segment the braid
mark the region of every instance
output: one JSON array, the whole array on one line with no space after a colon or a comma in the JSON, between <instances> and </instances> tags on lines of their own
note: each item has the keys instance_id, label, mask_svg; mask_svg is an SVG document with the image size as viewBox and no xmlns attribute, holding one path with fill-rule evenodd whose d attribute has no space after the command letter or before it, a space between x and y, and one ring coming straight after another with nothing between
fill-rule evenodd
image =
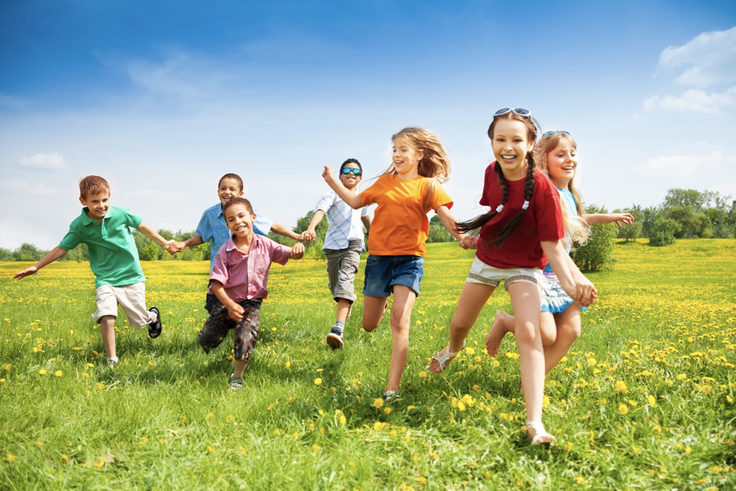
<instances>
[{"instance_id":1,"label":"braid","mask_svg":"<svg viewBox=\"0 0 736 491\"><path fill-rule=\"evenodd\" d=\"M522 210L517 214L501 226L497 235L490 243L492 245L501 246L505 241L516 229L522 221L526 209L522 208ZM527 162L528 166L524 189L524 200L530 203L533 195L533 191L535 182L535 177L534 175L536 164L530 151L527 155Z\"/></svg>"}]
</instances>

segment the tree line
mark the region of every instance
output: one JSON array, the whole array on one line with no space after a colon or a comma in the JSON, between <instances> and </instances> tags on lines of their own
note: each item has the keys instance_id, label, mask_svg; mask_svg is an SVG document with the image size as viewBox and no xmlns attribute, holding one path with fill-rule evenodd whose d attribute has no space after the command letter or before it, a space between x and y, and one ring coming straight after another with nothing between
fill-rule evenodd
<instances>
[{"instance_id":1,"label":"tree line","mask_svg":"<svg viewBox=\"0 0 736 491\"><path fill-rule=\"evenodd\" d=\"M736 200L717 192L675 188L668 191L661 205L644 208L638 205L612 212L629 212L635 217L635 223L618 228L613 224L594 225L588 243L575 249L572 255L579 267L586 271L596 271L610 266L613 262L612 251L616 237L629 241L638 238L648 238L651 245L662 246L673 244L677 238L733 238L736 230ZM211 252L209 242L172 256L160 246L144 235L133 230L140 259L144 261L167 260L209 260ZM48 252L28 243L24 243L15 250L0 248L0 260L11 261L38 261ZM316 240L306 244L306 257L324 258L323 247L328 225L327 219L323 219L316 228ZM427 242L449 242L455 240L441 223L437 215L431 217ZM194 235L194 231L172 231L161 229L158 233L167 240L173 239L179 241L187 240ZM64 256L61 260L88 261L87 245L82 244ZM300 234L307 229L313 214L310 210L306 215L298 219L293 231ZM268 237L282 244L292 245L295 241L271 232ZM588 204L587 213L607 213L606 208Z\"/></svg>"}]
</instances>

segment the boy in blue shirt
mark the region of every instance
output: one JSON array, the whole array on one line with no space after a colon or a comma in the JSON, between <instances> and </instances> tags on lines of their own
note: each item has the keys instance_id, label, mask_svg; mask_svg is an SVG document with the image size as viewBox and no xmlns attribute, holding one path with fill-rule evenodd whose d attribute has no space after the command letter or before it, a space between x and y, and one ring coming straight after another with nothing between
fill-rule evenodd
<instances>
[{"instance_id":1,"label":"boy in blue shirt","mask_svg":"<svg viewBox=\"0 0 736 491\"><path fill-rule=\"evenodd\" d=\"M173 255L184 250L185 247L193 247L206 242L211 242L210 257L210 270L212 270L217 252L230 238L231 233L227 226L223 212L223 207L231 198L244 196L244 186L241 177L233 173L227 173L219 180L217 193L220 202L204 211L193 237L185 241L173 242L168 249L169 253ZM271 229L276 233L298 241L302 239L302 235L296 233L279 223L273 222L253 209L256 216L253 226L253 231L258 235L267 236ZM218 300L215 295L207 293L205 308L209 314Z\"/></svg>"},{"instance_id":2,"label":"boy in blue shirt","mask_svg":"<svg viewBox=\"0 0 736 491\"><path fill-rule=\"evenodd\" d=\"M80 215L71 223L69 231L59 244L34 265L15 274L14 278L19 280L34 274L43 267L60 258L81 243L88 245L90 267L95 275L97 311L92 318L100 324L101 335L107 356L107 365L113 367L117 362L114 326L119 303L127 317L130 326L136 328L148 327L149 337L154 338L159 336L162 328L159 310L155 307L146 310L144 276L142 271L134 238L129 227L135 228L165 248L170 247L170 242L159 235L154 229L142 222L141 217L133 214L126 208L109 205L110 187L106 180L98 176L88 176L80 181L80 202L84 207Z\"/></svg>"}]
</instances>

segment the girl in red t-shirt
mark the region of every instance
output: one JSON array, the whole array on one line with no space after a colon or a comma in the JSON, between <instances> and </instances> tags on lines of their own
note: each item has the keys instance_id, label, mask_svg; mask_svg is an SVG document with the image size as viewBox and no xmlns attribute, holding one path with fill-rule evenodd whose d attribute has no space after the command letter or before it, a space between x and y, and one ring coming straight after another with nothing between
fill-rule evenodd
<instances>
[{"instance_id":1,"label":"girl in red t-shirt","mask_svg":"<svg viewBox=\"0 0 736 491\"><path fill-rule=\"evenodd\" d=\"M464 239L464 234L456 230L454 217L450 212L453 202L440 185L449 179L450 163L444 147L437 137L425 129L409 127L392 136L393 148L392 163L373 185L358 195L352 194L335 178L333 168L325 166L322 177L345 203L356 209L373 203L377 204L369 236L369 256L366 263L364 295L363 328L369 332L377 327L387 307L387 299L393 293L390 322L393 341L388 381L383 398L389 403L399 396L400 382L407 360L412 308L420 289L428 229L427 212L432 208L445 226L459 242Z\"/></svg>"},{"instance_id":2,"label":"girl in red t-shirt","mask_svg":"<svg viewBox=\"0 0 736 491\"><path fill-rule=\"evenodd\" d=\"M435 355L430 363L433 373L441 372L464 346L466 337L488 299L502 280L510 295L515 316L516 339L520 354L521 376L527 415L527 433L533 444L553 442L555 438L546 431L541 421L544 390L544 355L539 330L540 290L543 279L541 272L547 256L565 291L583 305L589 305L597 295L595 288L577 269L567 255L562 240L565 236L558 191L543 173L536 173L532 151L538 131L529 111L521 108L505 108L496 112L488 131L496 161L486 168L483 194L479 204L492 207L490 212L458 225L459 232L481 231L478 237L464 237L461 245L479 249L459 299L456 312L451 322L449 346Z\"/></svg>"}]
</instances>

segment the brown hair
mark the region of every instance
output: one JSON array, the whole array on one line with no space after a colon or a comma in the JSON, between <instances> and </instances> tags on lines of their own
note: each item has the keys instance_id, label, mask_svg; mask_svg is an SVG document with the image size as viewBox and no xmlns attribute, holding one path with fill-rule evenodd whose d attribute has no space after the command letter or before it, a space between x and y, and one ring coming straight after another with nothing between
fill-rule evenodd
<instances>
[{"instance_id":1,"label":"brown hair","mask_svg":"<svg viewBox=\"0 0 736 491\"><path fill-rule=\"evenodd\" d=\"M510 119L522 122L527 128L528 141L534 142L538 133L536 122L529 116L520 116L512 111L499 116L495 116L488 129L487 134L492 141L497 120ZM490 245L498 246L502 245L518 226L522 219L526 210L523 209L501 226L496 236L490 241ZM473 219L457 224L457 230L463 233L476 233L495 216L499 213L494 209ZM524 189L524 200L531 202L535 180L534 174L536 165L532 152L528 152L526 157L528 166ZM502 189L502 205L505 205L508 199L508 185L500 165L497 161L493 166L498 176Z\"/></svg>"},{"instance_id":2,"label":"brown hair","mask_svg":"<svg viewBox=\"0 0 736 491\"><path fill-rule=\"evenodd\" d=\"M240 189L241 193L244 189L244 184L242 179L239 175L232 173L228 173L224 175L223 175L218 182L218 189L224 179L233 179L238 182Z\"/></svg>"},{"instance_id":3,"label":"brown hair","mask_svg":"<svg viewBox=\"0 0 736 491\"><path fill-rule=\"evenodd\" d=\"M244 205L246 209L250 214L254 213L250 201L244 198L240 197L233 197L226 201L223 207L223 216L226 210L231 207L238 204Z\"/></svg>"},{"instance_id":4,"label":"brown hair","mask_svg":"<svg viewBox=\"0 0 736 491\"><path fill-rule=\"evenodd\" d=\"M589 238L591 233L582 217L584 210L581 196L575 184L573 177L568 184L568 188L574 197L576 204L577 219L573 219L573 213L566 208L565 200L561 200L562 212L565 231L570 233L564 240L568 246L572 246L571 242L582 244L586 243ZM534 151L535 159L539 168L549 176L548 158L548 154L552 152L566 143L573 149L577 151L577 146L575 140L567 133L563 132L559 132L551 136L543 135L535 147Z\"/></svg>"},{"instance_id":5,"label":"brown hair","mask_svg":"<svg viewBox=\"0 0 736 491\"><path fill-rule=\"evenodd\" d=\"M103 177L91 175L85 177L79 182L80 196L81 198L86 200L88 195L93 194L98 194L105 191L110 192L110 187L107 181Z\"/></svg>"}]
</instances>

